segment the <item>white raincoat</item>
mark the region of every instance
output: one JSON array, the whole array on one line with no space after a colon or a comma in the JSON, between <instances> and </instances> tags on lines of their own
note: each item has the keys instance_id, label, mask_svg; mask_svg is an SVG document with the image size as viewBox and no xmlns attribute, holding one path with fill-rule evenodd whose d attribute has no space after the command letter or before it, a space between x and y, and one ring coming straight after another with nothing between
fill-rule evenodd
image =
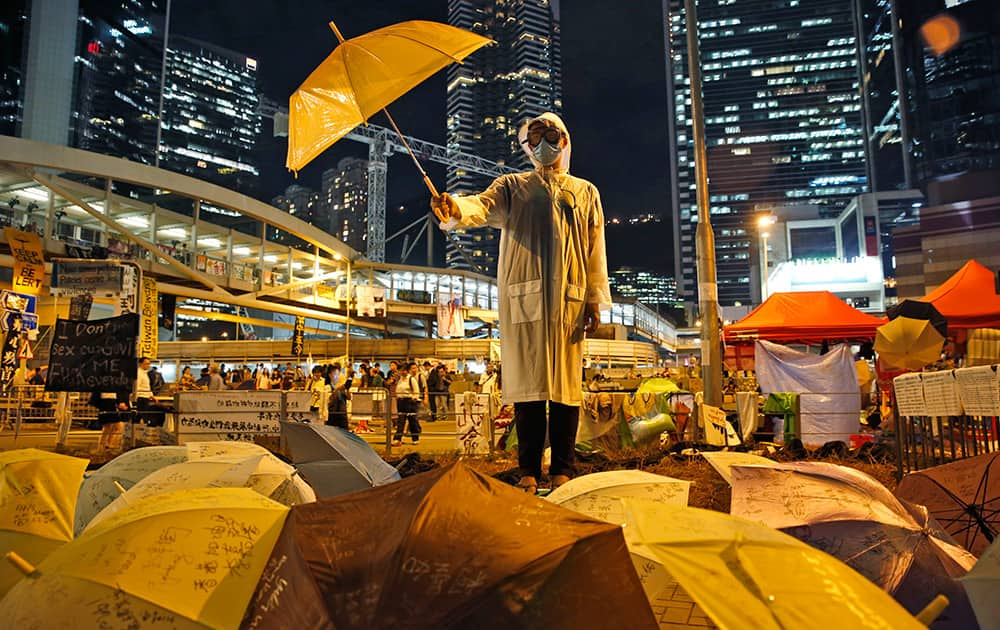
<instances>
[{"instance_id":1,"label":"white raincoat","mask_svg":"<svg viewBox=\"0 0 1000 630\"><path fill-rule=\"evenodd\" d=\"M608 309L611 304L606 259L603 212L597 188L590 182L568 175L570 150L569 135L561 118L548 112L538 117L556 124L566 135L567 143L557 164L545 168L535 160L526 144L522 144L535 166L535 171L500 176L480 195L454 198L463 216L442 224L441 228L492 226L501 230L498 270L499 308L503 399L507 403L549 400L578 407L582 401L582 366L584 331L584 303L592 303ZM519 140L525 140L529 122L520 129Z\"/></svg>"}]
</instances>

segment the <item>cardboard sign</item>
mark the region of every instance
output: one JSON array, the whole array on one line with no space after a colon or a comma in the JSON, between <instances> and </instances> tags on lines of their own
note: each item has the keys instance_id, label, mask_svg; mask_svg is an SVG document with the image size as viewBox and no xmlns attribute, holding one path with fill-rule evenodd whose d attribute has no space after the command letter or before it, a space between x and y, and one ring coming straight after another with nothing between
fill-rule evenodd
<instances>
[{"instance_id":1,"label":"cardboard sign","mask_svg":"<svg viewBox=\"0 0 1000 630\"><path fill-rule=\"evenodd\" d=\"M155 279L144 276L142 280L141 323L138 356L156 359L158 350L158 298L157 283Z\"/></svg>"},{"instance_id":2,"label":"cardboard sign","mask_svg":"<svg viewBox=\"0 0 1000 630\"><path fill-rule=\"evenodd\" d=\"M136 344L139 328L139 314L129 313L116 317L92 321L57 320L50 350L50 366L46 386L46 391L95 392L131 393L137 373L136 360Z\"/></svg>"},{"instance_id":3,"label":"cardboard sign","mask_svg":"<svg viewBox=\"0 0 1000 630\"><path fill-rule=\"evenodd\" d=\"M34 295L38 295L41 291L44 278L44 258L42 246L38 235L32 232L24 232L5 226L4 231L15 262L12 283L13 291Z\"/></svg>"}]
</instances>

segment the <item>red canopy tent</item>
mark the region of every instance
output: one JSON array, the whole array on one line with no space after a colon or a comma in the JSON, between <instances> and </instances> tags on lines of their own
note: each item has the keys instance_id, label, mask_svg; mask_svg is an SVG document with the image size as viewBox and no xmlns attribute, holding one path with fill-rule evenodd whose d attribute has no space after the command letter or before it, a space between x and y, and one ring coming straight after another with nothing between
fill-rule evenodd
<instances>
[{"instance_id":1,"label":"red canopy tent","mask_svg":"<svg viewBox=\"0 0 1000 630\"><path fill-rule=\"evenodd\" d=\"M775 293L741 320L724 328L726 343L762 339L778 342L820 343L825 340L837 340L874 338L876 328L887 321L883 318L878 318L859 311L828 291Z\"/></svg>"},{"instance_id":2,"label":"red canopy tent","mask_svg":"<svg viewBox=\"0 0 1000 630\"><path fill-rule=\"evenodd\" d=\"M971 260L940 286L918 300L932 303L935 307L947 320L949 330L960 330L980 328L1000 328L1000 296L996 293L994 272L975 260Z\"/></svg>"}]
</instances>

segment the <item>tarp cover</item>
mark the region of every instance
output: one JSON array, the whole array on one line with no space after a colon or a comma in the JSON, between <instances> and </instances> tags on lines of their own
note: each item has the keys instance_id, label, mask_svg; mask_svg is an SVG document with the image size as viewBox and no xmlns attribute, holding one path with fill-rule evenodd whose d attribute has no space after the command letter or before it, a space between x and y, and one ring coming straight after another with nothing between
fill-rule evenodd
<instances>
[{"instance_id":1,"label":"tarp cover","mask_svg":"<svg viewBox=\"0 0 1000 630\"><path fill-rule=\"evenodd\" d=\"M994 272L975 260L971 260L941 285L919 300L932 303L947 320L949 329L1000 328L1000 295L996 294Z\"/></svg>"},{"instance_id":2,"label":"tarp cover","mask_svg":"<svg viewBox=\"0 0 1000 630\"><path fill-rule=\"evenodd\" d=\"M849 339L874 337L876 328L887 321L859 311L828 291L776 293L738 322L725 327L725 340L731 342L744 338L791 342L820 342L826 339Z\"/></svg>"},{"instance_id":3,"label":"tarp cover","mask_svg":"<svg viewBox=\"0 0 1000 630\"><path fill-rule=\"evenodd\" d=\"M818 446L830 441L849 442L850 435L858 432L860 409L859 384L852 354L848 345L837 345L824 355L808 354L766 341L757 341L755 347L755 359L758 383L764 393L791 392L800 394L800 410L799 427L801 440L808 446Z\"/></svg>"}]
</instances>

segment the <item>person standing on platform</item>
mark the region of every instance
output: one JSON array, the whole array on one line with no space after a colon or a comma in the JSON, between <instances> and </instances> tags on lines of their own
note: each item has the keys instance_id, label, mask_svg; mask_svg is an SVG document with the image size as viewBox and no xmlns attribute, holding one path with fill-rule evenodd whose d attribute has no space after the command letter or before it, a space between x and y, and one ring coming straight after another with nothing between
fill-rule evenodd
<instances>
[{"instance_id":1,"label":"person standing on platform","mask_svg":"<svg viewBox=\"0 0 1000 630\"><path fill-rule=\"evenodd\" d=\"M418 416L419 405L424 396L421 390L419 369L416 362L410 362L406 367L406 372L400 375L396 390L398 414L396 421L393 446L401 446L404 429L408 430L414 445L418 444L421 431Z\"/></svg>"},{"instance_id":2,"label":"person standing on platform","mask_svg":"<svg viewBox=\"0 0 1000 630\"><path fill-rule=\"evenodd\" d=\"M533 171L502 175L479 195L452 197L447 192L432 198L431 205L444 230L489 226L501 229L498 268L500 338L504 375L502 393L505 402L514 404L519 464L522 476L518 486L535 493L540 478L548 409L548 435L553 457L549 472L553 488L565 483L575 473L575 441L582 398L581 368L585 332L594 332L599 324L601 308L610 308L611 301L606 260L603 211L598 190L592 183L569 174L571 142L567 127L557 115L548 112L527 122L519 129L518 140L535 167Z\"/></svg>"}]
</instances>

